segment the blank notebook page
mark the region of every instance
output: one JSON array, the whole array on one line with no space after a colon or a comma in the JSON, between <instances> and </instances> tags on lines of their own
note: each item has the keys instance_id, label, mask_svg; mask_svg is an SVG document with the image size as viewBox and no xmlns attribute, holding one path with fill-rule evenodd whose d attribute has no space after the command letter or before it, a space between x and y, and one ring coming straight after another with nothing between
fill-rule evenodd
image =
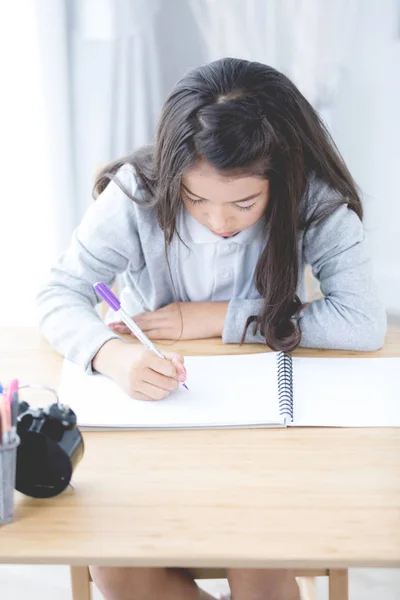
<instances>
[{"instance_id":1,"label":"blank notebook page","mask_svg":"<svg viewBox=\"0 0 400 600\"><path fill-rule=\"evenodd\" d=\"M253 355L198 357L185 357L185 363L188 374L187 384L190 391L181 388L162 401L145 401L133 400L120 390L114 382L100 375L86 375L81 368L67 361L64 362L59 393L61 401L69 405L77 414L78 422L81 426L113 428L162 427L253 426L282 424L282 418L279 414L277 380L277 359L275 353L264 353Z\"/></svg>"},{"instance_id":2,"label":"blank notebook page","mask_svg":"<svg viewBox=\"0 0 400 600\"><path fill-rule=\"evenodd\" d=\"M400 358L309 358L293 357L294 425L327 426L400 426Z\"/></svg>"}]
</instances>

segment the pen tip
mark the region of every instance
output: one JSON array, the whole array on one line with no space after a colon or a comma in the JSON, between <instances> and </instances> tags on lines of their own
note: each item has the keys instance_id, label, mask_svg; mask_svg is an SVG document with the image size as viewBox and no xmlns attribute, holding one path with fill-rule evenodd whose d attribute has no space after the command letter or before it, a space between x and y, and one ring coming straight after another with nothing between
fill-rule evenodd
<instances>
[{"instance_id":1,"label":"pen tip","mask_svg":"<svg viewBox=\"0 0 400 600\"><path fill-rule=\"evenodd\" d=\"M189 390L189 389L185 383L183 383L183 385L187 390L188 392Z\"/></svg>"}]
</instances>

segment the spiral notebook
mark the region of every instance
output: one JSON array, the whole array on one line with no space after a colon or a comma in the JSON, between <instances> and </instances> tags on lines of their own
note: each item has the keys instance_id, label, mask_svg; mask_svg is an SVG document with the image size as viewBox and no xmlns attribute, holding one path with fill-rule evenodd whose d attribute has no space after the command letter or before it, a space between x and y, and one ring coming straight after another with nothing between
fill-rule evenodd
<instances>
[{"instance_id":1,"label":"spiral notebook","mask_svg":"<svg viewBox=\"0 0 400 600\"><path fill-rule=\"evenodd\" d=\"M85 374L80 367L65 360L59 392L61 401L70 405L76 413L81 427L96 428L166 428L332 426L400 426L400 358L313 358L293 357L286 353L269 353L204 357L185 357L189 391L182 388L163 401L147 402L133 399L120 390L114 382L104 376Z\"/></svg>"}]
</instances>

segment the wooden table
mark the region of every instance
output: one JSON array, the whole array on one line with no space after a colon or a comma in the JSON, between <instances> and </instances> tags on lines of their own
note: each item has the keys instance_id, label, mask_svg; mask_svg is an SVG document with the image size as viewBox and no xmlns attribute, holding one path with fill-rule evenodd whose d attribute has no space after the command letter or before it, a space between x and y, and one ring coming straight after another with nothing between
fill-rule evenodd
<instances>
[{"instance_id":1,"label":"wooden table","mask_svg":"<svg viewBox=\"0 0 400 600\"><path fill-rule=\"evenodd\" d=\"M74 488L53 499L37 500L17 495L15 523L0 529L0 562L84 565L113 565L203 567L288 567L301 568L400 567L400 429L291 429L101 432L84 433L86 453L74 476ZM3 382L17 375L20 380L57 386L62 360L33 328L0 328L0 378ZM173 348L185 354L203 354L257 352L264 348L257 346L224 346L216 340L174 344ZM391 330L383 350L362 356L400 356L400 330ZM302 350L297 355L345 355L338 352Z\"/></svg>"}]
</instances>

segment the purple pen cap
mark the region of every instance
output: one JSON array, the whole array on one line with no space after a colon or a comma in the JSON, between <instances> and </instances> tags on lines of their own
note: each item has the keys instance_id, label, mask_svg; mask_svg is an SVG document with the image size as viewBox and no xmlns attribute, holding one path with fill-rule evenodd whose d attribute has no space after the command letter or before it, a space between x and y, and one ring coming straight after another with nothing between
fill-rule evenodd
<instances>
[{"instance_id":1,"label":"purple pen cap","mask_svg":"<svg viewBox=\"0 0 400 600\"><path fill-rule=\"evenodd\" d=\"M108 286L102 282L98 282L93 285L96 292L114 311L120 310L121 304L119 300Z\"/></svg>"}]
</instances>

